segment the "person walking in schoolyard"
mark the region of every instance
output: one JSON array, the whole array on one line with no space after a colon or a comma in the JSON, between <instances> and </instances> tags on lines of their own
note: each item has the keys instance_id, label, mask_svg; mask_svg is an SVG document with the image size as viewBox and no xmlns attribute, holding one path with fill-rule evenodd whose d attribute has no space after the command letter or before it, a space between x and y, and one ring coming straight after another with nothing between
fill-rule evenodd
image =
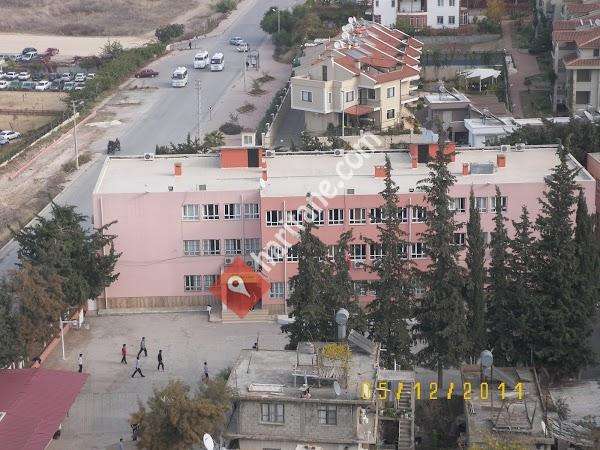
<instances>
[{"instance_id":1,"label":"person walking in schoolyard","mask_svg":"<svg viewBox=\"0 0 600 450\"><path fill-rule=\"evenodd\" d=\"M122 347L121 351L122 355L121 363L123 364L127 364L127 358L126 360L127 354L126 344L123 344Z\"/></svg>"},{"instance_id":2,"label":"person walking in schoolyard","mask_svg":"<svg viewBox=\"0 0 600 450\"><path fill-rule=\"evenodd\" d=\"M139 354L136 358L135 366L135 370L131 376L132 379L137 374L135 373L139 373L141 377L145 377L142 372L141 370L140 363Z\"/></svg>"},{"instance_id":3,"label":"person walking in schoolyard","mask_svg":"<svg viewBox=\"0 0 600 450\"><path fill-rule=\"evenodd\" d=\"M83 369L83 355L81 352L78 357L78 372L81 373L82 373Z\"/></svg>"},{"instance_id":4,"label":"person walking in schoolyard","mask_svg":"<svg viewBox=\"0 0 600 450\"><path fill-rule=\"evenodd\" d=\"M121 437L118 445L118 450L123 450L125 449L124 445L124 441Z\"/></svg>"},{"instance_id":5,"label":"person walking in schoolyard","mask_svg":"<svg viewBox=\"0 0 600 450\"><path fill-rule=\"evenodd\" d=\"M140 356L143 351L146 358L148 355L146 347L146 344L145 337L142 337L140 344L140 349L137 356L139 357Z\"/></svg>"},{"instance_id":6,"label":"person walking in schoolyard","mask_svg":"<svg viewBox=\"0 0 600 450\"><path fill-rule=\"evenodd\" d=\"M209 375L207 363L205 360L203 365L204 375L204 380L207 381L209 380Z\"/></svg>"},{"instance_id":7,"label":"person walking in schoolyard","mask_svg":"<svg viewBox=\"0 0 600 450\"><path fill-rule=\"evenodd\" d=\"M162 370L164 373L164 366L163 361L162 350L159 350L158 355L158 364L157 371L161 369L162 366Z\"/></svg>"}]
</instances>

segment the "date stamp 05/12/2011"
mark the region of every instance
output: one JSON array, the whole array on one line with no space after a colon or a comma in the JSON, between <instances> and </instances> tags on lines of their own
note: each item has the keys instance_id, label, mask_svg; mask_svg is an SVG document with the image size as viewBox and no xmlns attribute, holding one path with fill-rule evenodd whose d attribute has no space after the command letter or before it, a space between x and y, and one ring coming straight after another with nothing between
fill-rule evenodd
<instances>
[{"instance_id":1,"label":"date stamp 05/12/2011","mask_svg":"<svg viewBox=\"0 0 600 450\"><path fill-rule=\"evenodd\" d=\"M392 394L396 400L400 400L403 395L410 396L409 390L413 391L416 400L432 400L445 399L449 400L458 395L457 388L455 383L449 383L447 389L443 390L438 388L438 383L432 381L428 385L428 392L424 393L423 385L419 382L412 383L412 388L410 385L406 386L403 382L390 383L387 381L378 381L375 390L379 400L391 400ZM462 396L464 400L486 400L490 399L490 385L486 382L481 382L478 387L470 382L464 382L462 385ZM525 395L524 386L522 382L515 383L513 395L503 382L497 385L498 395L496 398L503 400L510 397L521 401ZM373 393L373 383L366 381L362 381L360 388L360 395L362 400L371 400Z\"/></svg>"}]
</instances>

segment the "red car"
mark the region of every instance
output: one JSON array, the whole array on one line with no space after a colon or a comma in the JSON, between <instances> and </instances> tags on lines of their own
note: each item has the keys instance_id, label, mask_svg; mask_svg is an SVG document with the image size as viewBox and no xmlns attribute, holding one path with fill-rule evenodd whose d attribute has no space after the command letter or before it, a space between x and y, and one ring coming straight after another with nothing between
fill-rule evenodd
<instances>
[{"instance_id":1,"label":"red car","mask_svg":"<svg viewBox=\"0 0 600 450\"><path fill-rule=\"evenodd\" d=\"M136 79L137 78L151 78L155 77L159 75L159 72L156 71L152 69L147 68L141 70L135 74Z\"/></svg>"}]
</instances>

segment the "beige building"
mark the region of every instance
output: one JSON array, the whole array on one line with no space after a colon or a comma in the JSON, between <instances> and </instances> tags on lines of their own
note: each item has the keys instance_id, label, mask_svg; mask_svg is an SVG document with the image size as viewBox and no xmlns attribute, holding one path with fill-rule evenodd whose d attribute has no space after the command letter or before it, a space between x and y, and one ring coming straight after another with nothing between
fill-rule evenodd
<instances>
[{"instance_id":1,"label":"beige building","mask_svg":"<svg viewBox=\"0 0 600 450\"><path fill-rule=\"evenodd\" d=\"M304 111L306 131L320 135L333 126L338 131L354 128L381 130L396 126L404 126L406 117L412 117L406 106L419 100L415 93L420 75L420 59L422 43L398 30L393 30L378 24L369 23L361 24L357 23L338 40L327 41L305 49L305 55L291 80L291 108Z\"/></svg>"}]
</instances>

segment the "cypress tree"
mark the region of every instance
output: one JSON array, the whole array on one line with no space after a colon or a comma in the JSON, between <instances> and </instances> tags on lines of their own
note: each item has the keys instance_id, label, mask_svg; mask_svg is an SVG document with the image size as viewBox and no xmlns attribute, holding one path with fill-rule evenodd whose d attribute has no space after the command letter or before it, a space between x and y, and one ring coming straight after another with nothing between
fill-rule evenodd
<instances>
[{"instance_id":1,"label":"cypress tree","mask_svg":"<svg viewBox=\"0 0 600 450\"><path fill-rule=\"evenodd\" d=\"M19 357L23 356L23 352L19 330L17 325L18 319L17 311L12 302L12 297L6 284L3 280L0 280L0 368L7 366L19 359Z\"/></svg>"},{"instance_id":2,"label":"cypress tree","mask_svg":"<svg viewBox=\"0 0 600 450\"><path fill-rule=\"evenodd\" d=\"M445 137L443 130L439 130L440 137L435 158L428 165L430 175L419 183L419 187L425 192L428 205L426 222L428 230L421 235L430 260L427 270L422 275L426 292L416 310L417 325L415 329L418 337L426 341L426 345L417 355L424 365L437 369L439 387L443 382L443 368L460 365L469 349L469 340L467 336L466 308L463 296L464 283L462 271L458 264L458 249L454 244L454 234L458 227L455 221L454 214L450 209L448 191L455 182L455 178L448 169L450 157L444 153Z\"/></svg>"},{"instance_id":3,"label":"cypress tree","mask_svg":"<svg viewBox=\"0 0 600 450\"><path fill-rule=\"evenodd\" d=\"M411 304L412 298L410 281L411 271L411 264L406 258L407 249L404 232L401 228L401 220L398 209L398 187L391 177L392 166L388 155L386 155L385 167L386 173L384 180L385 187L380 194L384 201L382 208L383 223L377 226L378 232L378 241L369 240L369 245L381 245L382 256L373 262L369 270L377 274L379 278L370 284L375 292L375 299L367 306L370 334L375 341L380 342L386 350L381 357L383 366L392 367L395 360L402 367L408 367L412 364L411 339L407 321L411 318Z\"/></svg>"},{"instance_id":4,"label":"cypress tree","mask_svg":"<svg viewBox=\"0 0 600 450\"><path fill-rule=\"evenodd\" d=\"M486 246L483 233L481 227L480 214L476 206L473 190L471 188L469 199L469 220L467 224L467 237L466 241L467 245L466 263L468 274L465 288L466 294L466 300L468 308L468 321L470 326L471 346L471 354L473 358L477 358L481 351L485 349L486 343L485 309L486 309L484 288L486 276L485 259L485 254Z\"/></svg>"},{"instance_id":5,"label":"cypress tree","mask_svg":"<svg viewBox=\"0 0 600 450\"><path fill-rule=\"evenodd\" d=\"M488 310L487 325L489 332L489 342L493 349L495 361L504 364L511 364L516 348L514 338L515 320L521 312L516 306L514 295L511 291L508 262L509 258L508 250L509 240L505 224L505 218L502 212L500 190L496 186L494 228L491 235L490 252L489 284L487 290L489 296L488 303Z\"/></svg>"}]
</instances>

